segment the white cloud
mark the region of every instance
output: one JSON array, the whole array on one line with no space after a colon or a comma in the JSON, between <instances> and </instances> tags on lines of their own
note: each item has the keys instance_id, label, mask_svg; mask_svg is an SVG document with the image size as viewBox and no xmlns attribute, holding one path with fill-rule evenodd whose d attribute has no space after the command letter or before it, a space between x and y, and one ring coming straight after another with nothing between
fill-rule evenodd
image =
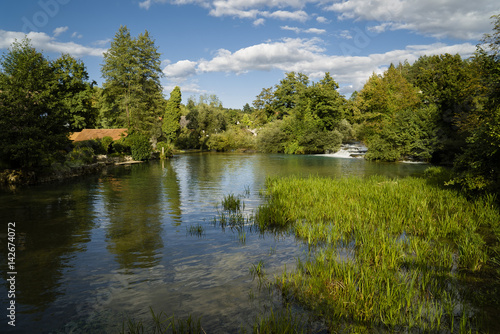
<instances>
[{"instance_id":1,"label":"white cloud","mask_svg":"<svg viewBox=\"0 0 500 334\"><path fill-rule=\"evenodd\" d=\"M261 15L271 18L283 20L293 20L297 21L304 22L309 18L308 14L304 11L300 10L301 11L295 11L291 12L289 11L280 10L270 13L266 12L262 12Z\"/></svg>"},{"instance_id":2,"label":"white cloud","mask_svg":"<svg viewBox=\"0 0 500 334\"><path fill-rule=\"evenodd\" d=\"M265 19L261 18L257 19L253 22L254 27L255 26L257 26L264 25L265 21Z\"/></svg>"},{"instance_id":3,"label":"white cloud","mask_svg":"<svg viewBox=\"0 0 500 334\"><path fill-rule=\"evenodd\" d=\"M353 37L350 31L348 30L343 30L337 35L341 38L346 39L352 39Z\"/></svg>"},{"instance_id":4,"label":"white cloud","mask_svg":"<svg viewBox=\"0 0 500 334\"><path fill-rule=\"evenodd\" d=\"M292 31L296 33L300 33L301 31L301 29L297 27L282 26L280 27L283 31L284 30Z\"/></svg>"},{"instance_id":5,"label":"white cloud","mask_svg":"<svg viewBox=\"0 0 500 334\"><path fill-rule=\"evenodd\" d=\"M347 19L357 21L363 20L373 22L372 31L381 32L388 30L397 30L404 29L418 32L425 35L440 38L453 38L465 40L478 39L485 33L490 31L490 17L499 11L498 0L350 0L236 0L145 0L139 3L140 8L148 9L155 3L168 3L178 5L194 4L209 10L209 14L216 17L227 16L253 20L254 25L262 24L261 18L284 20L291 20L303 22L318 14L309 15L306 11L307 5L316 5L317 9L324 12L331 11L336 12L339 19ZM315 20L320 23L327 23L330 21L324 16L318 15Z\"/></svg>"},{"instance_id":6,"label":"white cloud","mask_svg":"<svg viewBox=\"0 0 500 334\"><path fill-rule=\"evenodd\" d=\"M287 30L292 31L298 34L299 33L319 34L323 34L327 32L325 31L327 30L315 28L303 29L296 27L284 26L279 27L283 30Z\"/></svg>"},{"instance_id":7,"label":"white cloud","mask_svg":"<svg viewBox=\"0 0 500 334\"><path fill-rule=\"evenodd\" d=\"M107 49L99 48L94 48L85 46L72 42L67 42L65 43L56 41L54 37L50 37L45 33L35 32L31 32L26 35L22 32L17 32L0 30L0 49L6 49L10 47L13 42L22 40L26 37L31 41L31 45L40 51L46 52L67 53L73 56L78 57L89 55L90 56L101 56Z\"/></svg>"},{"instance_id":8,"label":"white cloud","mask_svg":"<svg viewBox=\"0 0 500 334\"><path fill-rule=\"evenodd\" d=\"M54 37L56 37L65 32L70 28L67 26L64 27L59 27L53 30Z\"/></svg>"},{"instance_id":9,"label":"white cloud","mask_svg":"<svg viewBox=\"0 0 500 334\"><path fill-rule=\"evenodd\" d=\"M73 32L72 36L70 37L75 38L81 39L83 36L84 35L77 33L79 32Z\"/></svg>"},{"instance_id":10,"label":"white cloud","mask_svg":"<svg viewBox=\"0 0 500 334\"><path fill-rule=\"evenodd\" d=\"M388 30L396 30L403 29L415 31L427 35L439 38L449 37L459 39L479 39L483 34L491 30L489 17L498 13L498 0L480 0L474 1L464 0L348 0L334 3L326 9L339 13L338 18L381 22L371 27L372 31L381 32Z\"/></svg>"},{"instance_id":11,"label":"white cloud","mask_svg":"<svg viewBox=\"0 0 500 334\"><path fill-rule=\"evenodd\" d=\"M407 60L411 63L424 55L433 55L447 53L454 54L458 53L465 57L471 56L475 50L475 45L468 43L449 45L438 43L427 45L410 45L402 49L364 56L345 56L327 55L322 45L323 41L318 38L305 39L297 38L287 38L279 41L263 43L243 48L234 52L222 49L210 60L202 59L196 62L185 60L167 66L164 72L181 76L197 74L220 72L239 74L251 71L268 71L272 70L293 71L307 74L313 79L321 78L328 71L341 85L346 93L361 89L372 73L380 73L392 63L396 64Z\"/></svg>"},{"instance_id":12,"label":"white cloud","mask_svg":"<svg viewBox=\"0 0 500 334\"><path fill-rule=\"evenodd\" d=\"M322 29L314 28L310 28L303 31L306 33L315 34L322 34L326 33L326 30Z\"/></svg>"},{"instance_id":13,"label":"white cloud","mask_svg":"<svg viewBox=\"0 0 500 334\"><path fill-rule=\"evenodd\" d=\"M180 78L186 77L192 75L196 73L196 68L197 62L186 60L182 60L173 64L169 64L164 68L163 72L167 77Z\"/></svg>"},{"instance_id":14,"label":"white cloud","mask_svg":"<svg viewBox=\"0 0 500 334\"><path fill-rule=\"evenodd\" d=\"M320 23L328 23L329 21L328 19L322 16L318 16L316 19L317 22Z\"/></svg>"}]
</instances>

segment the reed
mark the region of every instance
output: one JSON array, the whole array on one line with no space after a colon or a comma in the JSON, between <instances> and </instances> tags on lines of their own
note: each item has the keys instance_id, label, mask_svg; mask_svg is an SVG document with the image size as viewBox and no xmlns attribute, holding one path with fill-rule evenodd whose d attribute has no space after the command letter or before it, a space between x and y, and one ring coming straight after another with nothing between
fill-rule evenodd
<instances>
[{"instance_id":1,"label":"reed","mask_svg":"<svg viewBox=\"0 0 500 334\"><path fill-rule=\"evenodd\" d=\"M179 318L174 315L170 316L166 315L162 310L160 313L155 313L152 308L150 308L151 316L151 321L148 321L148 325L144 325L141 320L128 319L122 323L122 328L120 333L125 334L136 334L149 333L154 334L158 333L187 334L198 334L205 333L201 325L201 318L194 318L191 314L186 318Z\"/></svg>"},{"instance_id":2,"label":"reed","mask_svg":"<svg viewBox=\"0 0 500 334\"><path fill-rule=\"evenodd\" d=\"M231 194L224 196L221 202L223 209L223 210L235 212L241 210L241 204L242 202L239 196L235 196L234 194Z\"/></svg>"},{"instance_id":3,"label":"reed","mask_svg":"<svg viewBox=\"0 0 500 334\"><path fill-rule=\"evenodd\" d=\"M267 180L265 196L267 203L261 206L255 215L255 224L265 230L287 229L318 250L306 261L298 261L296 271L276 277L274 283L281 291L286 300L294 300L325 320L331 331L425 331L448 332L478 329L477 318L470 305L457 293L463 275L479 272L489 260L487 247L481 229L499 230L500 217L493 197L485 197L471 202L457 192L438 188L421 179L411 178L395 180L377 176L365 179L356 178L332 179L315 177L305 178L292 177L281 179L271 178Z\"/></svg>"},{"instance_id":4,"label":"reed","mask_svg":"<svg viewBox=\"0 0 500 334\"><path fill-rule=\"evenodd\" d=\"M205 230L203 226L199 223L195 224L190 226L186 228L188 234L192 236L202 237L205 233Z\"/></svg>"}]
</instances>

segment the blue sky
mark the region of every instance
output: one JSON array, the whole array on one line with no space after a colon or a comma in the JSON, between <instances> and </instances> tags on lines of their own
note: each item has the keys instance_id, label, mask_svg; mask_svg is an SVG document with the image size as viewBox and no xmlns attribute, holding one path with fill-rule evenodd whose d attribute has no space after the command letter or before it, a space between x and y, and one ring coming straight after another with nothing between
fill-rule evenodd
<instances>
[{"instance_id":1,"label":"blue sky","mask_svg":"<svg viewBox=\"0 0 500 334\"><path fill-rule=\"evenodd\" d=\"M196 97L200 94L216 94L225 107L242 108L245 103L251 104L261 90L275 85L290 71L306 73L312 81L319 81L328 71L340 85L340 92L347 96L361 88L371 74L383 72L389 64L407 60L412 62L423 54L459 53L464 57L470 56L484 33L492 32L491 15L500 14L499 0L215 0L206 1L196 0L24 0L20 1L1 1L0 6L0 52L4 54L15 39L22 39L27 33L33 45L51 59L55 59L62 53L69 53L85 63L91 79L102 85L100 70L103 56L120 25L126 25L134 36L147 30L155 41L162 56L163 84L166 97L176 85L180 86L184 101L190 96Z\"/></svg>"}]
</instances>

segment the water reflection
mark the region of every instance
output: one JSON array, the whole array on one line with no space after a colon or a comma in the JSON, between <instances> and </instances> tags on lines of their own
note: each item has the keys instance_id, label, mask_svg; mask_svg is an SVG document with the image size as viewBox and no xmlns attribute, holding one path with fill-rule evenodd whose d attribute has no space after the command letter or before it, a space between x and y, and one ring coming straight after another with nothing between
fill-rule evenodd
<instances>
[{"instance_id":1,"label":"water reflection","mask_svg":"<svg viewBox=\"0 0 500 334\"><path fill-rule=\"evenodd\" d=\"M182 220L181 190L179 185L179 181L176 170L174 167L175 162L170 159L165 161L161 161L162 175L162 181L163 191L165 196L164 203L167 208L167 211L173 221L173 226L178 226L181 224Z\"/></svg>"},{"instance_id":2,"label":"water reflection","mask_svg":"<svg viewBox=\"0 0 500 334\"><path fill-rule=\"evenodd\" d=\"M255 285L249 272L250 265L263 260L269 275L279 272L284 265L292 269L296 258L305 251L292 237L284 236L280 239L247 231L245 244L239 242L237 233L214 226L211 221L217 212L215 206L226 194L246 195L244 201L248 214L260 204L259 190L263 188L267 176L292 175L340 176L381 174L402 176L423 171L423 166L374 164L361 160L335 159L318 156L298 156L243 154L207 154L183 155L170 160L110 169L105 175L28 188L14 193L0 192L0 215L3 227L10 221L16 221L16 232L25 239L19 246L16 259L18 275L16 300L19 307L19 332L61 331L66 332L108 332L120 328L123 314L148 319L149 307L178 315L191 313L195 316L203 316L204 329L208 332L236 332L243 324L252 322L259 308L248 301L248 293ZM191 224L200 224L206 231L202 239L185 232ZM6 273L3 269L0 287L0 302L6 305ZM1 246L0 266L6 269L7 247ZM0 230L0 241L4 244L6 233Z\"/></svg>"},{"instance_id":3,"label":"water reflection","mask_svg":"<svg viewBox=\"0 0 500 334\"><path fill-rule=\"evenodd\" d=\"M18 318L26 318L21 314L32 314L35 318L42 319L44 312L62 295L71 293L61 282L66 272L72 269L71 261L75 254L87 251L87 245L89 241L94 219L93 205L95 188L92 183L75 183L63 188L51 186L34 187L14 194L0 193L0 215L4 229L10 221L16 222L16 259L16 300ZM7 258L6 236L2 235L0 251L2 255L0 263L2 269L3 286L5 286ZM18 323L18 327L23 328L27 321ZM2 306L6 295L2 290Z\"/></svg>"},{"instance_id":4,"label":"water reflection","mask_svg":"<svg viewBox=\"0 0 500 334\"><path fill-rule=\"evenodd\" d=\"M109 222L106 228L107 248L109 252L116 255L116 260L122 269L143 268L153 267L158 264L161 258L161 250L163 243L161 236L162 229L161 218L161 186L160 181L162 174L162 170L156 166L141 165L132 169L128 176L119 178L112 175L100 181L100 187L105 208L105 216Z\"/></svg>"}]
</instances>

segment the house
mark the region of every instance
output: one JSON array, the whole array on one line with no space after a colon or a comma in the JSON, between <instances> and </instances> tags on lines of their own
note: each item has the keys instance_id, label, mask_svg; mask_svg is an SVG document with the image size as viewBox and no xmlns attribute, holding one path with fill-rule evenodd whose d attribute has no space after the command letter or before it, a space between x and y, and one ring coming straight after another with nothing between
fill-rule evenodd
<instances>
[{"instance_id":1,"label":"house","mask_svg":"<svg viewBox=\"0 0 500 334\"><path fill-rule=\"evenodd\" d=\"M96 139L100 139L110 136L113 140L117 140L123 137L126 137L128 129L123 128L121 129L84 129L80 132L75 132L70 135L70 140L75 141L82 141Z\"/></svg>"}]
</instances>

